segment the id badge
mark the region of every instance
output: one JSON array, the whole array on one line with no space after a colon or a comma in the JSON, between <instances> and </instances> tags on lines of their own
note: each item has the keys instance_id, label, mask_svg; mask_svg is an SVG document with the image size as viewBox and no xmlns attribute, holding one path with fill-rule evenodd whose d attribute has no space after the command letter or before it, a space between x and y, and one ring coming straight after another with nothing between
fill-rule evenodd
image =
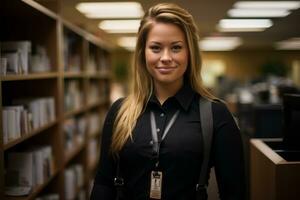
<instances>
[{"instance_id":1,"label":"id badge","mask_svg":"<svg viewBox=\"0 0 300 200\"><path fill-rule=\"evenodd\" d=\"M155 199L161 199L162 185L162 172L158 171L152 171L151 174L151 183L150 194L150 198Z\"/></svg>"}]
</instances>

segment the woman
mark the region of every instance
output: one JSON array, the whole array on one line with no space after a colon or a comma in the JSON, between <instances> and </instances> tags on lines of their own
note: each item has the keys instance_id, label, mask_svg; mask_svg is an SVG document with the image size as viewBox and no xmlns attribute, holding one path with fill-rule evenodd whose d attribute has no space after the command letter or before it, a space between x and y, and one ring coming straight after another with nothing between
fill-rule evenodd
<instances>
[{"instance_id":1,"label":"woman","mask_svg":"<svg viewBox=\"0 0 300 200\"><path fill-rule=\"evenodd\" d=\"M143 18L140 25L135 54L135 61L133 66L132 87L130 94L125 98L114 103L107 115L103 129L100 163L94 183L91 199L111 200L116 197L116 188L114 184L114 178L118 175L117 183L121 182L122 197L119 199L134 200L159 199L170 200L196 200L196 185L198 181L202 159L202 147L201 124L199 114L199 98L205 98L212 101L213 125L213 138L210 164L215 167L219 189L220 199L244 199L244 170L242 145L239 131L230 113L224 104L212 99L216 99L203 87L200 75L201 63L198 41L197 29L192 17L187 11L173 4L159 4L150 8ZM154 146L156 136L159 145Z\"/></svg>"}]
</instances>

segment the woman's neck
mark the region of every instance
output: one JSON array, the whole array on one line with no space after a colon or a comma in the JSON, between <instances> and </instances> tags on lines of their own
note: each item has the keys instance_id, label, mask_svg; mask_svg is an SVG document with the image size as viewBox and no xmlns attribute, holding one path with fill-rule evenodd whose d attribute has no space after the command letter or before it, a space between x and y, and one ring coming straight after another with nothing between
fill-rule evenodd
<instances>
[{"instance_id":1,"label":"woman's neck","mask_svg":"<svg viewBox=\"0 0 300 200\"><path fill-rule=\"evenodd\" d=\"M161 105L170 97L175 95L179 90L182 86L183 85L183 81L178 81L178 82L167 84L155 83L155 94Z\"/></svg>"}]
</instances>

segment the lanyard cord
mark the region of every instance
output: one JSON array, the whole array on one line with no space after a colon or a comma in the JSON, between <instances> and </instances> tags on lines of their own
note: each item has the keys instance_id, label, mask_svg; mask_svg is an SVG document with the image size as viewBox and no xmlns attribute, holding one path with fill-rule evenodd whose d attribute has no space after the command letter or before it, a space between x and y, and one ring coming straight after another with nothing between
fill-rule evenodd
<instances>
[{"instance_id":1,"label":"lanyard cord","mask_svg":"<svg viewBox=\"0 0 300 200\"><path fill-rule=\"evenodd\" d=\"M154 113L151 111L150 113L151 129L153 144L153 152L156 156L158 161L160 145L163 140L167 134L174 123L179 114L179 110L177 110L168 123L160 140L160 141L158 140L157 129L155 119Z\"/></svg>"}]
</instances>

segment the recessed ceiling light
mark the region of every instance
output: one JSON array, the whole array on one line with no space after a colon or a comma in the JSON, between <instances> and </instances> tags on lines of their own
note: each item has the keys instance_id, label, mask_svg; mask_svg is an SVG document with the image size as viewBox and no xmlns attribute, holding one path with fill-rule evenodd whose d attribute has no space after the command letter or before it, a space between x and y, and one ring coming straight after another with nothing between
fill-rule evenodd
<instances>
[{"instance_id":1,"label":"recessed ceiling light","mask_svg":"<svg viewBox=\"0 0 300 200\"><path fill-rule=\"evenodd\" d=\"M289 10L296 9L300 8L300 1L238 1L240 2L236 2L234 5L235 8L241 8L262 9L262 8L269 9L287 9Z\"/></svg>"},{"instance_id":2,"label":"recessed ceiling light","mask_svg":"<svg viewBox=\"0 0 300 200\"><path fill-rule=\"evenodd\" d=\"M273 24L271 20L269 19L224 19L220 20L217 26L217 28L219 31L226 32L231 32L240 31L238 32L246 31L250 31L248 32L255 31L262 31L272 26Z\"/></svg>"},{"instance_id":3,"label":"recessed ceiling light","mask_svg":"<svg viewBox=\"0 0 300 200\"><path fill-rule=\"evenodd\" d=\"M76 5L76 9L83 13L86 17L91 18L139 18L143 16L144 12L142 7L140 3L136 2L87 2L85 3L80 3Z\"/></svg>"},{"instance_id":4,"label":"recessed ceiling light","mask_svg":"<svg viewBox=\"0 0 300 200\"><path fill-rule=\"evenodd\" d=\"M281 50L300 50L300 38L298 37L294 38L290 38L290 39L278 42L275 45L276 49Z\"/></svg>"},{"instance_id":5,"label":"recessed ceiling light","mask_svg":"<svg viewBox=\"0 0 300 200\"><path fill-rule=\"evenodd\" d=\"M134 51L135 49L137 37L122 37L118 39L118 45L130 51Z\"/></svg>"},{"instance_id":6,"label":"recessed ceiling light","mask_svg":"<svg viewBox=\"0 0 300 200\"><path fill-rule=\"evenodd\" d=\"M229 51L234 49L240 45L242 44L242 40L238 37L207 37L200 41L199 42L199 46L201 50L206 51Z\"/></svg>"},{"instance_id":7,"label":"recessed ceiling light","mask_svg":"<svg viewBox=\"0 0 300 200\"><path fill-rule=\"evenodd\" d=\"M281 9L232 9L228 11L228 15L231 17L284 17L290 14L291 13L287 10Z\"/></svg>"},{"instance_id":8,"label":"recessed ceiling light","mask_svg":"<svg viewBox=\"0 0 300 200\"><path fill-rule=\"evenodd\" d=\"M140 24L140 20L104 20L99 23L99 28L100 28L109 33L136 33L138 30Z\"/></svg>"}]
</instances>

